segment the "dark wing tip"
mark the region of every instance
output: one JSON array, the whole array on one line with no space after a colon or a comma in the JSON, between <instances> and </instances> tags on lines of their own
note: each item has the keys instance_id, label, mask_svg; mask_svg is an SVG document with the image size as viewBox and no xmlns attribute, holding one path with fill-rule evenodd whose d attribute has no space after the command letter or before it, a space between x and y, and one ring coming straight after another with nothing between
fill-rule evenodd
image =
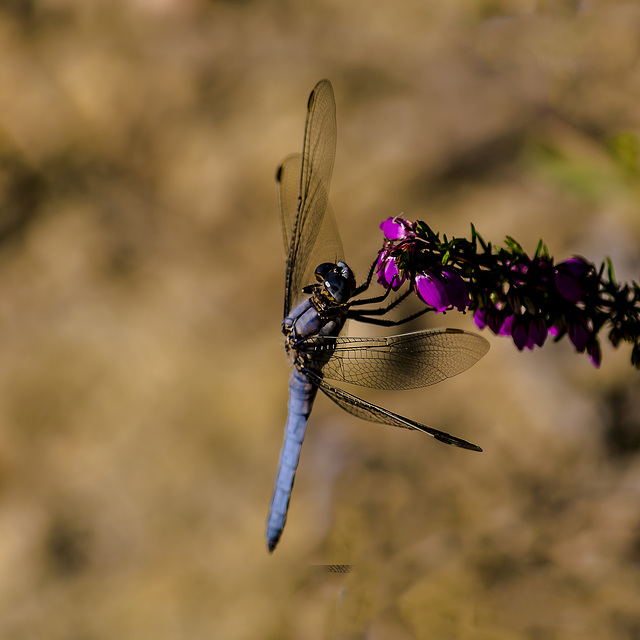
<instances>
[{"instance_id":1,"label":"dark wing tip","mask_svg":"<svg viewBox=\"0 0 640 640\"><path fill-rule=\"evenodd\" d=\"M331 88L331 82L325 78L317 82L309 96L307 107L308 112L312 109L318 89L323 85L329 85Z\"/></svg>"},{"instance_id":2,"label":"dark wing tip","mask_svg":"<svg viewBox=\"0 0 640 640\"><path fill-rule=\"evenodd\" d=\"M444 443L465 449L480 452L484 450L477 445L451 435L443 433L431 433L435 439Z\"/></svg>"},{"instance_id":3,"label":"dark wing tip","mask_svg":"<svg viewBox=\"0 0 640 640\"><path fill-rule=\"evenodd\" d=\"M277 168L276 172L275 177L276 182L279 183L282 181L282 176L284 168L284 164L282 162Z\"/></svg>"}]
</instances>

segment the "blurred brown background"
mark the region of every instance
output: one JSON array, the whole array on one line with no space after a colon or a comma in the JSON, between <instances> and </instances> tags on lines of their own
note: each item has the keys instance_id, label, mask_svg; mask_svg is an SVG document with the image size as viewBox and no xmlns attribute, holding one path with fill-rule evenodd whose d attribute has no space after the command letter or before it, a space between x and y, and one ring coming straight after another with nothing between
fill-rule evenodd
<instances>
[{"instance_id":1,"label":"blurred brown background","mask_svg":"<svg viewBox=\"0 0 640 640\"><path fill-rule=\"evenodd\" d=\"M640 409L638 375L629 365L629 349L606 347L600 371L564 343L521 355L508 340L487 335L493 349L465 375L424 391L366 395L380 404L483 445L482 455L449 448L419 434L361 422L319 397L310 423L285 534L273 557L265 550L264 529L286 414L288 368L280 334L284 265L272 175L281 157L301 148L307 96L319 78L333 81L338 109L338 150L331 195L349 263L362 277L381 243L380 221L401 212L447 234L468 235L470 221L495 244L510 233L532 252L541 236L558 261L578 253L598 262L610 254L619 280L639 279L640 183L636 137L640 132L640 8L636 2L490 0L370 2L206 2L202 0L12 0L0 4L0 638L14 640L363 638L640 639ZM471 318L451 313L409 326L454 326L474 330ZM327 575L316 565L355 564L349 576Z\"/></svg>"}]
</instances>

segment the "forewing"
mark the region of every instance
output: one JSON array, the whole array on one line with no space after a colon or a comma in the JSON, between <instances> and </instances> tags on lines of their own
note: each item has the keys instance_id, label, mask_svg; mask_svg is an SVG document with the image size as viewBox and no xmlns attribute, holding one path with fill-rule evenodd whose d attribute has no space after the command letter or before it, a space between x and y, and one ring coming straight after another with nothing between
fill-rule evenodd
<instances>
[{"instance_id":1,"label":"forewing","mask_svg":"<svg viewBox=\"0 0 640 640\"><path fill-rule=\"evenodd\" d=\"M318 375L311 371L305 370L304 372L314 384L318 386L324 394L345 411L359 418L372 422L391 425L392 426L417 430L427 434L444 443L466 449L477 451L483 451L480 447L467 441L442 431L427 426L363 400L327 383Z\"/></svg>"},{"instance_id":2,"label":"forewing","mask_svg":"<svg viewBox=\"0 0 640 640\"><path fill-rule=\"evenodd\" d=\"M291 232L288 247L284 308L285 318L301 293L302 286L314 282L313 272L320 261L334 261L342 258L342 249L336 226L328 207L328 195L336 150L336 116L333 90L328 80L322 80L316 85L309 98L303 150L301 161L299 191L295 216L292 221L290 204L292 200L289 174L293 171L294 160L285 159L283 171L277 171L283 183L279 191L285 195L285 214L281 205L284 233Z\"/></svg>"},{"instance_id":3,"label":"forewing","mask_svg":"<svg viewBox=\"0 0 640 640\"><path fill-rule=\"evenodd\" d=\"M292 238L299 202L301 162L302 156L298 154L292 154L285 158L276 173L276 179L285 253L288 255L291 246ZM291 295L291 307L300 295L301 287L314 281L313 272L318 264L329 261L336 262L344 258L343 251L336 223L329 203L327 202L320 226L317 232L315 241L304 261L306 267L300 278L300 285L297 291L293 291Z\"/></svg>"},{"instance_id":4,"label":"forewing","mask_svg":"<svg viewBox=\"0 0 640 640\"><path fill-rule=\"evenodd\" d=\"M320 372L323 378L376 389L412 389L432 385L463 372L477 362L489 350L489 344L482 336L455 329L437 329L377 338L341 337L324 337L320 340L311 339L300 344L297 348L307 356L306 363Z\"/></svg>"},{"instance_id":5,"label":"forewing","mask_svg":"<svg viewBox=\"0 0 640 640\"><path fill-rule=\"evenodd\" d=\"M276 183L277 187L278 203L281 218L284 246L285 251L288 255L299 202L301 166L301 154L291 154L284 159L276 172Z\"/></svg>"}]
</instances>

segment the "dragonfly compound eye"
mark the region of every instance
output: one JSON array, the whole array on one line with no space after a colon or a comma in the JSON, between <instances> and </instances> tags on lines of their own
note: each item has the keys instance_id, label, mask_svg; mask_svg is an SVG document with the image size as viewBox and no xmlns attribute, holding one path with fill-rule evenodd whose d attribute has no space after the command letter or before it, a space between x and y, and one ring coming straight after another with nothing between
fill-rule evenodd
<instances>
[{"instance_id":1,"label":"dragonfly compound eye","mask_svg":"<svg viewBox=\"0 0 640 640\"><path fill-rule=\"evenodd\" d=\"M327 293L338 303L345 303L352 295L356 288L355 279L351 270L343 261L336 263L323 263L317 266L315 270L315 276L317 281L322 283Z\"/></svg>"},{"instance_id":2,"label":"dragonfly compound eye","mask_svg":"<svg viewBox=\"0 0 640 640\"><path fill-rule=\"evenodd\" d=\"M316 268L314 273L315 277L318 282L324 282L327 276L335 270L337 265L333 263L326 262L326 263L319 264Z\"/></svg>"},{"instance_id":3,"label":"dragonfly compound eye","mask_svg":"<svg viewBox=\"0 0 640 640\"><path fill-rule=\"evenodd\" d=\"M335 266L338 271L347 284L350 289L349 296L351 296L355 290L356 286L355 277L352 271L349 267L345 262L339 261Z\"/></svg>"},{"instance_id":4,"label":"dragonfly compound eye","mask_svg":"<svg viewBox=\"0 0 640 640\"><path fill-rule=\"evenodd\" d=\"M325 278L323 282L325 290L337 303L342 303L347 301L350 296L351 292L347 282L339 273L332 272Z\"/></svg>"}]
</instances>

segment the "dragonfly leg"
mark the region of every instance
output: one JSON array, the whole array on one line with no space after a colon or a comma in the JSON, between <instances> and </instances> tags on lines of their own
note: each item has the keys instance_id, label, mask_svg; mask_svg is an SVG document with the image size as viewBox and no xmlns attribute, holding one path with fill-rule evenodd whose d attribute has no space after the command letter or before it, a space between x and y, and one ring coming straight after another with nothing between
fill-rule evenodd
<instances>
[{"instance_id":1,"label":"dragonfly leg","mask_svg":"<svg viewBox=\"0 0 640 640\"><path fill-rule=\"evenodd\" d=\"M349 306L357 306L369 304L376 304L384 301L388 297L392 290L391 288L388 288L384 294L377 296L365 299L358 300L354 300L349 302Z\"/></svg>"},{"instance_id":2,"label":"dragonfly leg","mask_svg":"<svg viewBox=\"0 0 640 640\"><path fill-rule=\"evenodd\" d=\"M357 287L353 295L356 296L360 295L366 291L369 287L378 262L378 258L376 258L370 267L368 275L366 280L361 286Z\"/></svg>"},{"instance_id":3,"label":"dragonfly leg","mask_svg":"<svg viewBox=\"0 0 640 640\"><path fill-rule=\"evenodd\" d=\"M397 326L411 321L430 311L434 311L432 307L428 306L423 309L400 320L389 320L368 316L375 315L383 315L381 314L377 314L375 309L373 313L357 312L349 313L348 317L359 322L389 327L393 326Z\"/></svg>"},{"instance_id":4,"label":"dragonfly leg","mask_svg":"<svg viewBox=\"0 0 640 640\"><path fill-rule=\"evenodd\" d=\"M384 315L391 310L397 306L411 294L411 290L409 289L385 307L380 308L376 309L366 310L354 310L353 313L355 315L362 315L371 316ZM369 299L361 302L365 303L369 303ZM351 310L348 312L351 313Z\"/></svg>"}]
</instances>

